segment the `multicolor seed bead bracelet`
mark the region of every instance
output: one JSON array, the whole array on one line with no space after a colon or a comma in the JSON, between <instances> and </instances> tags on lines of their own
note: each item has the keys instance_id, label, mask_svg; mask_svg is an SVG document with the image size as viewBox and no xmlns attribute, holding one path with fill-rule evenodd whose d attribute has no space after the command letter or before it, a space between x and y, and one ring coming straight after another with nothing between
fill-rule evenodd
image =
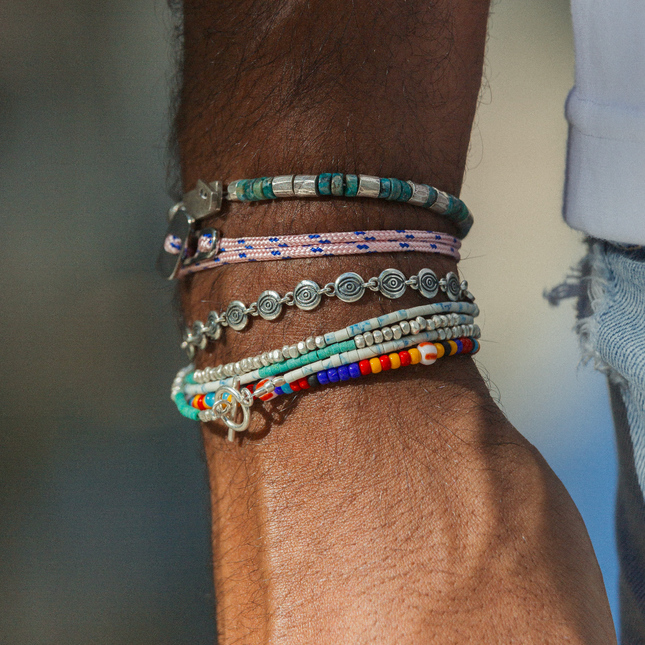
<instances>
[{"instance_id":1,"label":"multicolor seed bead bracelet","mask_svg":"<svg viewBox=\"0 0 645 645\"><path fill-rule=\"evenodd\" d=\"M248 306L238 300L232 301L222 313L215 311L210 312L206 324L200 321L195 321L191 329L187 329L181 346L192 359L197 348L204 348L209 340L217 341L220 337L225 326L237 331L244 329L249 321L249 316L259 316L267 320L273 320L280 316L284 305L297 307L302 310L311 311L320 305L323 295L330 297L337 297L344 302L355 302L361 299L367 290L377 291L389 299L397 299L403 296L408 287L418 291L424 298L431 299L441 291L453 302L464 298L473 302L474 297L468 290L468 285L465 280L460 283L456 273L450 272L443 278L439 279L431 269L425 268L409 278L397 269L391 268L382 271L378 276L365 281L355 272L345 272L335 280L321 287L313 280L303 280L297 284L294 290L282 296L274 290L267 290L261 293L256 302Z\"/></svg>"},{"instance_id":2,"label":"multicolor seed bead bracelet","mask_svg":"<svg viewBox=\"0 0 645 645\"><path fill-rule=\"evenodd\" d=\"M236 362L195 371L186 377L185 393L191 395L212 392L222 385L231 385L233 377L240 376L242 385L270 376L278 375L345 351L361 349L425 331L436 331L438 340L442 341L463 336L479 337L479 327L474 324L474 316L461 313L434 314L428 319L423 317L437 310L437 305L428 305L407 310L403 310L365 321L324 336L310 337L304 341ZM347 329L356 334L352 336L347 335Z\"/></svg>"},{"instance_id":3,"label":"multicolor seed bead bracelet","mask_svg":"<svg viewBox=\"0 0 645 645\"><path fill-rule=\"evenodd\" d=\"M232 384L220 386L213 394L199 395L191 398L191 403L187 402L181 387L192 365L180 371L174 381L171 396L181 414L191 419L205 422L222 420L229 429L228 437L232 442L235 432L246 431L250 422L250 411L255 399L268 400L274 394L279 395L310 387L378 372L412 363L415 349L420 353L419 362L432 365L440 355L451 356L463 353L476 353L479 349L479 344L475 338L462 338L451 341L435 343L430 342L436 332L427 332L362 349L337 354L325 360L312 364L306 369L295 370L284 375L261 381L253 388L240 388L240 378L235 376ZM242 421L237 421L238 411L242 411Z\"/></svg>"},{"instance_id":4,"label":"multicolor seed bead bracelet","mask_svg":"<svg viewBox=\"0 0 645 645\"><path fill-rule=\"evenodd\" d=\"M420 252L446 255L458 261L461 242L455 237L431 231L411 230L358 231L333 233L243 238L224 238L220 240L216 229L210 228L201 231L193 255L189 253L184 261L184 266L177 274L178 279L197 272L231 264L259 261L270 261L314 257L326 257L373 253L398 252ZM181 253L180 239L170 234L164 242L164 251L171 254Z\"/></svg>"},{"instance_id":5,"label":"multicolor seed bead bracelet","mask_svg":"<svg viewBox=\"0 0 645 645\"><path fill-rule=\"evenodd\" d=\"M222 200L237 201L255 201L270 200L287 197L303 198L320 197L356 197L377 198L407 203L425 208L455 224L458 238L464 238L473 224L473 217L466 205L458 198L425 184L418 184L393 178L381 178L373 176L336 173L322 173L318 175L289 175L236 180L230 183L225 192L221 180L209 184L199 179L195 189L185 194L182 199L169 210L169 226L157 265L160 272L168 279L175 278L193 245L196 222L221 210Z\"/></svg>"}]
</instances>

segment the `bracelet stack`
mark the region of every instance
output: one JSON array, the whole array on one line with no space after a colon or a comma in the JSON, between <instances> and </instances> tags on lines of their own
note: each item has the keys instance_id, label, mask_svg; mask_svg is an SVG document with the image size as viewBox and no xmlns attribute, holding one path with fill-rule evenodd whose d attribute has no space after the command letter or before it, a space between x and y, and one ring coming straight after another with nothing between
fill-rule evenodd
<instances>
[{"instance_id":1,"label":"bracelet stack","mask_svg":"<svg viewBox=\"0 0 645 645\"><path fill-rule=\"evenodd\" d=\"M192 360L197 351L220 339L226 327L238 332L247 328L253 316L272 322L283 315L285 306L311 312L323 304L323 296L337 299L349 305L361 299L368 290L392 300L400 298L411 288L427 303L355 323L329 333L310 337L225 364L195 370L192 364L180 370L172 384L171 397L182 416L203 422L220 421L227 426L229 439L248 429L255 400L267 401L286 394L342 382L418 364L430 365L440 358L478 353L480 330L474 319L480 314L467 283L451 272L440 278L428 267L409 277L392 267L366 280L354 272L346 272L322 286L310 279L302 279L292 290L282 294L267 288L249 305L235 299L221 311L211 311L205 323L197 320L185 332L182 345ZM220 211L223 198L231 202L258 202L286 197L368 197L403 202L428 209L456 225L459 237L464 237L472 225L472 216L463 201L427 185L396 179L338 173L322 173L318 175L292 175L235 180L225 188L221 182L201 182L169 211L170 224L157 265L169 280L229 264L370 253L415 252L444 255L459 261L460 240L444 233L418 230L364 231L226 239L214 227L195 231L197 221ZM429 303L440 294L448 301Z\"/></svg>"}]
</instances>

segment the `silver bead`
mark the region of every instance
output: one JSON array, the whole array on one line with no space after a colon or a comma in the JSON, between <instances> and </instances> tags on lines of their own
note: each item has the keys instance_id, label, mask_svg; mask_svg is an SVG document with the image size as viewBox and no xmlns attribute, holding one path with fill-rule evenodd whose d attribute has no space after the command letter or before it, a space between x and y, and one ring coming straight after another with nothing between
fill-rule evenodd
<instances>
[{"instance_id":1,"label":"silver bead","mask_svg":"<svg viewBox=\"0 0 645 645\"><path fill-rule=\"evenodd\" d=\"M244 358L239 362L241 367L241 371L245 373L249 371L249 362L248 358Z\"/></svg>"},{"instance_id":2,"label":"silver bead","mask_svg":"<svg viewBox=\"0 0 645 645\"><path fill-rule=\"evenodd\" d=\"M289 347L289 357L292 358L297 358L300 354L297 345L293 345Z\"/></svg>"},{"instance_id":3,"label":"silver bead","mask_svg":"<svg viewBox=\"0 0 645 645\"><path fill-rule=\"evenodd\" d=\"M392 331L393 337L396 341L402 337L402 330L400 324L396 324L392 325L391 329Z\"/></svg>"},{"instance_id":4,"label":"silver bead","mask_svg":"<svg viewBox=\"0 0 645 645\"><path fill-rule=\"evenodd\" d=\"M420 328L419 323L415 320L411 320L410 323L410 328L411 334L415 335L419 333L420 332Z\"/></svg>"},{"instance_id":5,"label":"silver bead","mask_svg":"<svg viewBox=\"0 0 645 645\"><path fill-rule=\"evenodd\" d=\"M271 352L271 355L272 363L280 363L284 361L285 360L281 350L276 349Z\"/></svg>"},{"instance_id":6,"label":"silver bead","mask_svg":"<svg viewBox=\"0 0 645 645\"><path fill-rule=\"evenodd\" d=\"M223 370L226 377L230 377L233 376L234 372L234 367L233 363L229 363L224 366Z\"/></svg>"},{"instance_id":7,"label":"silver bead","mask_svg":"<svg viewBox=\"0 0 645 645\"><path fill-rule=\"evenodd\" d=\"M434 331L436 327L433 319L431 317L430 319L426 319L426 329L429 331Z\"/></svg>"},{"instance_id":8,"label":"silver bead","mask_svg":"<svg viewBox=\"0 0 645 645\"><path fill-rule=\"evenodd\" d=\"M445 327L449 325L448 317L447 316L442 314L442 315L438 316L440 317L442 327Z\"/></svg>"},{"instance_id":9,"label":"silver bead","mask_svg":"<svg viewBox=\"0 0 645 645\"><path fill-rule=\"evenodd\" d=\"M477 339L479 339L481 336L481 331L478 325L474 325L473 336Z\"/></svg>"},{"instance_id":10,"label":"silver bead","mask_svg":"<svg viewBox=\"0 0 645 645\"><path fill-rule=\"evenodd\" d=\"M373 336L375 345L376 344L380 344L383 342L384 338L382 331L379 329L373 331Z\"/></svg>"},{"instance_id":11,"label":"silver bead","mask_svg":"<svg viewBox=\"0 0 645 645\"><path fill-rule=\"evenodd\" d=\"M415 320L419 326L420 330L423 331L426 329L426 320L422 316L418 316Z\"/></svg>"},{"instance_id":12,"label":"silver bead","mask_svg":"<svg viewBox=\"0 0 645 645\"><path fill-rule=\"evenodd\" d=\"M268 352L264 352L260 357L260 359L262 366L267 366L271 364L272 362L270 359L269 353Z\"/></svg>"},{"instance_id":13,"label":"silver bead","mask_svg":"<svg viewBox=\"0 0 645 645\"><path fill-rule=\"evenodd\" d=\"M362 197L378 198L380 191L380 181L379 177L364 175L358 175L359 181L357 196Z\"/></svg>"},{"instance_id":14,"label":"silver bead","mask_svg":"<svg viewBox=\"0 0 645 645\"><path fill-rule=\"evenodd\" d=\"M408 201L408 203L413 205L424 206L428 200L429 196L429 187L424 184L416 184L412 182L408 182L412 188L412 197Z\"/></svg>"},{"instance_id":15,"label":"silver bead","mask_svg":"<svg viewBox=\"0 0 645 645\"><path fill-rule=\"evenodd\" d=\"M403 335L407 335L410 334L410 323L407 321L401 321L400 324L401 330Z\"/></svg>"},{"instance_id":16,"label":"silver bead","mask_svg":"<svg viewBox=\"0 0 645 645\"><path fill-rule=\"evenodd\" d=\"M293 179L293 194L300 197L317 196L316 187L316 175L296 175Z\"/></svg>"},{"instance_id":17,"label":"silver bead","mask_svg":"<svg viewBox=\"0 0 645 645\"><path fill-rule=\"evenodd\" d=\"M289 346L288 345L284 345L282 349L282 355L285 360L290 358Z\"/></svg>"},{"instance_id":18,"label":"silver bead","mask_svg":"<svg viewBox=\"0 0 645 645\"><path fill-rule=\"evenodd\" d=\"M439 339L440 340L446 340L446 334L445 329L442 328L437 331Z\"/></svg>"},{"instance_id":19,"label":"silver bead","mask_svg":"<svg viewBox=\"0 0 645 645\"><path fill-rule=\"evenodd\" d=\"M287 176L277 176L272 179L272 190L276 197L288 197L294 195L293 185L294 175L289 175Z\"/></svg>"},{"instance_id":20,"label":"silver bead","mask_svg":"<svg viewBox=\"0 0 645 645\"><path fill-rule=\"evenodd\" d=\"M385 341L391 341L393 337L393 333L391 328L389 327L383 327L382 330L383 336Z\"/></svg>"},{"instance_id":21,"label":"silver bead","mask_svg":"<svg viewBox=\"0 0 645 645\"><path fill-rule=\"evenodd\" d=\"M307 354L309 350L308 349L305 341L299 341L297 344L297 348L299 355L303 355Z\"/></svg>"},{"instance_id":22,"label":"silver bead","mask_svg":"<svg viewBox=\"0 0 645 645\"><path fill-rule=\"evenodd\" d=\"M354 341L357 349L361 349L365 347L366 345L365 340L363 336L359 334L359 335L355 336Z\"/></svg>"},{"instance_id":23,"label":"silver bead","mask_svg":"<svg viewBox=\"0 0 645 645\"><path fill-rule=\"evenodd\" d=\"M308 337L305 342L307 350L312 351L316 349L316 343L313 337Z\"/></svg>"},{"instance_id":24,"label":"silver bead","mask_svg":"<svg viewBox=\"0 0 645 645\"><path fill-rule=\"evenodd\" d=\"M374 344L374 337L372 333L368 331L363 334L363 337L367 346L370 346Z\"/></svg>"},{"instance_id":25,"label":"silver bead","mask_svg":"<svg viewBox=\"0 0 645 645\"><path fill-rule=\"evenodd\" d=\"M316 348L321 349L323 348L327 345L323 336L316 336L315 339Z\"/></svg>"},{"instance_id":26,"label":"silver bead","mask_svg":"<svg viewBox=\"0 0 645 645\"><path fill-rule=\"evenodd\" d=\"M197 369L193 373L193 379L194 379L196 383L202 383L202 371Z\"/></svg>"},{"instance_id":27,"label":"silver bead","mask_svg":"<svg viewBox=\"0 0 645 645\"><path fill-rule=\"evenodd\" d=\"M439 214L444 214L447 210L450 204L450 199L448 195L442 191L437 190L437 197L430 210Z\"/></svg>"},{"instance_id":28,"label":"silver bead","mask_svg":"<svg viewBox=\"0 0 645 645\"><path fill-rule=\"evenodd\" d=\"M242 368L241 361L239 361L234 363L234 372L236 375L240 375L243 374L243 370Z\"/></svg>"}]
</instances>

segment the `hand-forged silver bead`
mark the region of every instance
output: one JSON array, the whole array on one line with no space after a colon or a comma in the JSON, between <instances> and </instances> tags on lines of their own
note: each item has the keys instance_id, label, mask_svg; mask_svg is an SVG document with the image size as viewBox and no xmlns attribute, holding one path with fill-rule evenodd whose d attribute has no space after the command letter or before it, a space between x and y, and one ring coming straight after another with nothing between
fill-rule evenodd
<instances>
[{"instance_id":1,"label":"hand-forged silver bead","mask_svg":"<svg viewBox=\"0 0 645 645\"><path fill-rule=\"evenodd\" d=\"M300 354L297 345L293 345L289 347L289 354L290 358L297 358Z\"/></svg>"},{"instance_id":2,"label":"hand-forged silver bead","mask_svg":"<svg viewBox=\"0 0 645 645\"><path fill-rule=\"evenodd\" d=\"M312 337L308 337L305 342L307 350L312 351L316 349L316 343L314 338Z\"/></svg>"},{"instance_id":3,"label":"hand-forged silver bead","mask_svg":"<svg viewBox=\"0 0 645 645\"><path fill-rule=\"evenodd\" d=\"M366 345L365 339L364 339L363 335L359 334L360 335L355 336L354 341L357 349L361 349L365 347Z\"/></svg>"},{"instance_id":4,"label":"hand-forged silver bead","mask_svg":"<svg viewBox=\"0 0 645 645\"><path fill-rule=\"evenodd\" d=\"M402 330L400 324L396 324L392 325L391 329L392 329L393 338L396 340L400 339L402 336Z\"/></svg>"},{"instance_id":5,"label":"hand-forged silver bead","mask_svg":"<svg viewBox=\"0 0 645 645\"><path fill-rule=\"evenodd\" d=\"M367 346L370 346L374 344L374 337L372 333L368 331L363 334L363 337Z\"/></svg>"},{"instance_id":6,"label":"hand-forged silver bead","mask_svg":"<svg viewBox=\"0 0 645 645\"><path fill-rule=\"evenodd\" d=\"M325 341L324 336L316 336L315 339L315 343L317 348L320 349L324 348L326 346L326 342Z\"/></svg>"},{"instance_id":7,"label":"hand-forged silver bead","mask_svg":"<svg viewBox=\"0 0 645 645\"><path fill-rule=\"evenodd\" d=\"M382 331L379 329L372 331L374 342L376 344L380 344L382 343L384 338L383 335Z\"/></svg>"},{"instance_id":8,"label":"hand-forged silver bead","mask_svg":"<svg viewBox=\"0 0 645 645\"><path fill-rule=\"evenodd\" d=\"M303 355L307 354L309 350L308 349L306 344L305 341L299 341L296 346L297 346L298 354Z\"/></svg>"},{"instance_id":9,"label":"hand-forged silver bead","mask_svg":"<svg viewBox=\"0 0 645 645\"><path fill-rule=\"evenodd\" d=\"M391 328L389 327L383 327L382 330L383 336L385 341L389 341L393 339L393 332Z\"/></svg>"},{"instance_id":10,"label":"hand-forged silver bead","mask_svg":"<svg viewBox=\"0 0 645 645\"><path fill-rule=\"evenodd\" d=\"M407 321L402 321L398 324L400 324L401 330L403 335L407 335L410 334L410 323Z\"/></svg>"}]
</instances>

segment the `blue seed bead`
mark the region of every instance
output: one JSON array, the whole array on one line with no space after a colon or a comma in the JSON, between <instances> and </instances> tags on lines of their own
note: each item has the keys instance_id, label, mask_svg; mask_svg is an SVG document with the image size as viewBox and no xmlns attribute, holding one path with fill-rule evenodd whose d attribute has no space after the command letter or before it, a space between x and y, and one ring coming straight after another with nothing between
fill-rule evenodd
<instances>
[{"instance_id":1,"label":"blue seed bead","mask_svg":"<svg viewBox=\"0 0 645 645\"><path fill-rule=\"evenodd\" d=\"M251 187L253 197L251 198L255 201L259 201L264 199L263 188L263 182L265 178L260 178L258 179L254 179L252 183L252 189Z\"/></svg>"},{"instance_id":2,"label":"blue seed bead","mask_svg":"<svg viewBox=\"0 0 645 645\"><path fill-rule=\"evenodd\" d=\"M280 395L284 394L282 387L278 386L276 386L273 392L276 396L280 396Z\"/></svg>"},{"instance_id":3,"label":"blue seed bead","mask_svg":"<svg viewBox=\"0 0 645 645\"><path fill-rule=\"evenodd\" d=\"M321 385L326 385L329 383L329 379L325 370L318 372L317 375L318 380Z\"/></svg>"},{"instance_id":4,"label":"blue seed bead","mask_svg":"<svg viewBox=\"0 0 645 645\"><path fill-rule=\"evenodd\" d=\"M457 346L457 354L459 354L463 353L463 348L464 350L463 344L461 340L454 340Z\"/></svg>"},{"instance_id":5,"label":"blue seed bead","mask_svg":"<svg viewBox=\"0 0 645 645\"><path fill-rule=\"evenodd\" d=\"M407 202L412 196L412 188L407 182L403 181L401 183L401 193L398 200L403 202Z\"/></svg>"},{"instance_id":6,"label":"blue seed bead","mask_svg":"<svg viewBox=\"0 0 645 645\"><path fill-rule=\"evenodd\" d=\"M331 177L331 189L332 195L337 196L343 196L344 192L343 187L344 186L343 175L340 173L333 173Z\"/></svg>"},{"instance_id":7,"label":"blue seed bead","mask_svg":"<svg viewBox=\"0 0 645 645\"><path fill-rule=\"evenodd\" d=\"M280 387L283 393L286 394L293 393L293 391L289 384L287 383L286 383L281 386Z\"/></svg>"},{"instance_id":8,"label":"blue seed bead","mask_svg":"<svg viewBox=\"0 0 645 645\"><path fill-rule=\"evenodd\" d=\"M275 199L276 197L273 191L272 186L272 177L266 177L262 179L262 191L264 198L269 199Z\"/></svg>"},{"instance_id":9,"label":"blue seed bead","mask_svg":"<svg viewBox=\"0 0 645 645\"><path fill-rule=\"evenodd\" d=\"M332 194L331 187L331 183L332 173L322 173L318 175L316 183L316 188L319 195L327 196Z\"/></svg>"},{"instance_id":10,"label":"blue seed bead","mask_svg":"<svg viewBox=\"0 0 645 645\"><path fill-rule=\"evenodd\" d=\"M401 181L394 178L390 178L391 190L389 196L386 198L393 201L398 200L401 194Z\"/></svg>"},{"instance_id":11,"label":"blue seed bead","mask_svg":"<svg viewBox=\"0 0 645 645\"><path fill-rule=\"evenodd\" d=\"M358 176L353 174L346 174L345 177L346 186L345 187L345 197L353 197L357 195L358 189Z\"/></svg>"},{"instance_id":12,"label":"blue seed bead","mask_svg":"<svg viewBox=\"0 0 645 645\"><path fill-rule=\"evenodd\" d=\"M390 179L386 178L380 178L380 187L379 198L384 199L388 199L391 192L391 183Z\"/></svg>"},{"instance_id":13,"label":"blue seed bead","mask_svg":"<svg viewBox=\"0 0 645 645\"><path fill-rule=\"evenodd\" d=\"M315 387L319 385L319 382L315 374L310 376L306 379L310 387Z\"/></svg>"},{"instance_id":14,"label":"blue seed bead","mask_svg":"<svg viewBox=\"0 0 645 645\"><path fill-rule=\"evenodd\" d=\"M246 185L248 184L248 180L238 180L236 184L236 197L241 201L247 201L245 196L246 192Z\"/></svg>"},{"instance_id":15,"label":"blue seed bead","mask_svg":"<svg viewBox=\"0 0 645 645\"><path fill-rule=\"evenodd\" d=\"M215 400L215 394L213 393L207 393L204 399L204 403L207 407L212 408L214 404Z\"/></svg>"},{"instance_id":16,"label":"blue seed bead","mask_svg":"<svg viewBox=\"0 0 645 645\"><path fill-rule=\"evenodd\" d=\"M473 344L473 350L470 352L473 354L479 351L480 345L479 341L473 338L471 338L471 340Z\"/></svg>"},{"instance_id":17,"label":"blue seed bead","mask_svg":"<svg viewBox=\"0 0 645 645\"><path fill-rule=\"evenodd\" d=\"M357 378L361 377L361 374L360 369L358 363L351 363L348 367L350 377L353 378Z\"/></svg>"},{"instance_id":18,"label":"blue seed bead","mask_svg":"<svg viewBox=\"0 0 645 645\"><path fill-rule=\"evenodd\" d=\"M350 379L350 376L348 366L344 365L338 368L338 375L341 381L346 381Z\"/></svg>"},{"instance_id":19,"label":"blue seed bead","mask_svg":"<svg viewBox=\"0 0 645 645\"><path fill-rule=\"evenodd\" d=\"M428 208L430 207L436 202L437 198L437 192L435 188L426 185L426 186L429 190L429 195L424 207Z\"/></svg>"},{"instance_id":20,"label":"blue seed bead","mask_svg":"<svg viewBox=\"0 0 645 645\"><path fill-rule=\"evenodd\" d=\"M328 378L330 382L337 382L341 379L339 377L338 370L335 368L331 368L326 371L327 375Z\"/></svg>"}]
</instances>

